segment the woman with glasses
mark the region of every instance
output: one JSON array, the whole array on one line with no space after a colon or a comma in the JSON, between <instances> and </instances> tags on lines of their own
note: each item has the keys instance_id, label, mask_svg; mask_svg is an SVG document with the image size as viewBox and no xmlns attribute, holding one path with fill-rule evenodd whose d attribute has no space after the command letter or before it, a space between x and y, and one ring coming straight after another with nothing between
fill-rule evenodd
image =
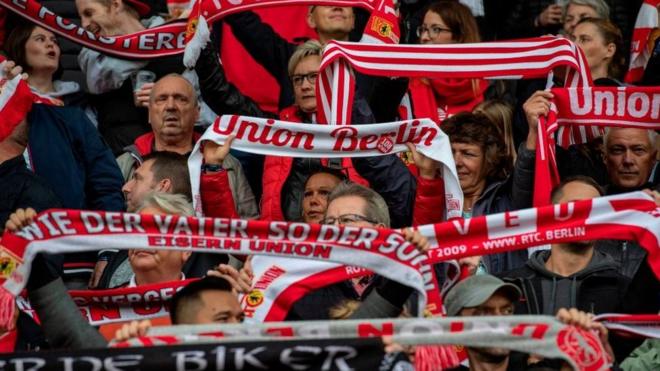
<instances>
[{"instance_id":1,"label":"woman with glasses","mask_svg":"<svg viewBox=\"0 0 660 371\"><path fill-rule=\"evenodd\" d=\"M265 156L263 169L254 169L262 180L261 218L267 220L303 221L317 224L321 220L320 211L326 211L316 207L308 213L304 208L304 196L308 178L321 170L330 168L335 172L344 173L347 178L364 185L369 184L388 201L388 205L392 215L392 227L410 226L412 219L412 212L415 190L415 179L403 163L394 155L374 157L321 159L313 158L295 158L280 156ZM316 85L323 47L317 40L309 40L298 47L289 60L288 71L294 93L294 105L283 109L279 115L280 119L291 122L316 123L316 112L317 106ZM273 115L261 111L252 100L244 96L232 85L227 82L217 56L212 47L207 46L202 52L196 66L196 71L199 77L202 95L214 112L219 115L230 113L261 117L273 117ZM352 124L366 124L375 122L372 112L364 98L357 91L352 114ZM231 92L231 99L222 99ZM248 111L239 107L251 107Z\"/></svg>"},{"instance_id":2,"label":"woman with glasses","mask_svg":"<svg viewBox=\"0 0 660 371\"><path fill-rule=\"evenodd\" d=\"M489 85L484 79L467 79L445 78L440 79L412 78L409 84L409 89L412 97L413 111L416 117L430 117L439 123L446 118L461 111L470 111L484 99L484 93ZM439 44L472 43L480 42L479 30L476 21L468 7L456 1L440 1L432 3L427 9L422 23L417 29L417 35L421 44ZM431 87L436 108L414 103L421 102L422 97L426 98L427 86Z\"/></svg>"}]
</instances>

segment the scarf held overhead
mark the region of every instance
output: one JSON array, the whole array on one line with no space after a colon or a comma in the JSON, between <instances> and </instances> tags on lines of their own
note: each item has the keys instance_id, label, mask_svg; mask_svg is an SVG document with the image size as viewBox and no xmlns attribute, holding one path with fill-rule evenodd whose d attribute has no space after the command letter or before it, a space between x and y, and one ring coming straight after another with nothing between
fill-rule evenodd
<instances>
[{"instance_id":1,"label":"scarf held overhead","mask_svg":"<svg viewBox=\"0 0 660 371\"><path fill-rule=\"evenodd\" d=\"M325 47L320 69L319 81L316 87L320 122L343 124L350 123L350 113L353 100L351 94L355 78L350 70L350 66L364 74L378 76L441 79L477 79L534 78L545 77L556 67L565 66L569 68L566 78L566 86L591 86L591 76L582 51L571 41L563 38L543 37L533 39L499 42L441 45L407 45L373 44L332 41ZM433 97L431 86L427 86L428 94L417 94L424 96ZM425 107L430 102L417 102ZM429 114L432 118L438 116Z\"/></svg>"},{"instance_id":2,"label":"scarf held overhead","mask_svg":"<svg viewBox=\"0 0 660 371\"><path fill-rule=\"evenodd\" d=\"M559 173L557 167L555 153L555 136L558 144L566 149L570 144L585 143L582 138L594 133L587 133L588 128L605 127L636 128L655 130L660 129L660 87L637 87L627 86L620 87L553 88L552 92L554 96L547 119L542 116L539 120L539 133L536 151L535 183L534 188L534 206L549 204L551 189L559 183Z\"/></svg>"},{"instance_id":3,"label":"scarf held overhead","mask_svg":"<svg viewBox=\"0 0 660 371\"><path fill-rule=\"evenodd\" d=\"M430 278L430 266L426 265L427 255L405 240L401 234L391 230L294 223L184 217L171 215L145 215L105 212L54 210L40 214L32 224L15 233L5 233L2 240L4 260L8 260L4 288L14 296L21 292L30 274L31 263L37 253L58 253L92 251L102 248L169 250L181 250L201 252L230 253L240 255L263 254L277 256L303 258L347 264L352 264L356 262L380 275L416 289L420 294L419 300L420 308L424 308L426 301L426 290L437 290Z\"/></svg>"},{"instance_id":4,"label":"scarf held overhead","mask_svg":"<svg viewBox=\"0 0 660 371\"><path fill-rule=\"evenodd\" d=\"M250 117L225 115L217 119L196 144L188 161L195 209L201 214L201 205L199 191L200 170L202 163L201 147L206 139L222 145L230 134L236 136L231 148L251 153L281 156L311 158L332 158L377 156L395 153L408 150L404 143L414 143L420 152L442 164L442 175L444 180L447 217L451 218L461 216L463 198L448 138L431 120L425 119L366 125L352 126L348 125L342 126L295 123Z\"/></svg>"},{"instance_id":5,"label":"scarf held overhead","mask_svg":"<svg viewBox=\"0 0 660 371\"><path fill-rule=\"evenodd\" d=\"M132 34L117 36L101 36L88 31L69 20L59 16L48 9L35 0L0 0L0 5L34 23L76 43L100 52L118 57L141 59L155 58L183 53L186 42L190 37L188 27L195 27L185 19L173 21L160 26ZM203 0L201 4L201 9L193 14L199 13L209 22L214 22L228 15L259 8L294 5L319 5L359 7L371 12L376 11L384 13L390 13L387 8L391 0Z\"/></svg>"},{"instance_id":6,"label":"scarf held overhead","mask_svg":"<svg viewBox=\"0 0 660 371\"><path fill-rule=\"evenodd\" d=\"M459 317L447 318L437 317L425 319L383 319L328 321L307 321L242 325L187 325L171 327L155 327L150 329L147 337L133 339L126 342L114 343L114 347L139 347L148 344L196 344L219 343L240 341L246 343L263 340L277 340L294 339L298 340L364 338L391 336L394 342L406 345L437 344L458 344L470 347L487 347L496 344L501 347L526 353L538 354L544 357L564 359L576 369L593 371L609 369L606 353L597 337L594 333L563 324L549 316L485 316L483 317Z\"/></svg>"},{"instance_id":7,"label":"scarf held overhead","mask_svg":"<svg viewBox=\"0 0 660 371\"><path fill-rule=\"evenodd\" d=\"M428 275L428 264L465 257L503 252L545 244L611 238L635 240L647 250L649 263L656 275L660 278L660 208L643 192L626 194L459 220L419 227L420 232L429 239L434 246L425 257L405 243L389 245L389 252L383 254L382 236L399 242L401 236L391 231L290 223L141 215L77 211L51 211L40 214L36 222L13 234L6 232L2 241L7 270L2 272L10 279L4 284L12 293L20 292L29 271L25 268L37 252L62 253L76 251L98 250L99 246L125 248L164 249L180 249L209 252L265 254L313 259L323 263L331 260L364 268L391 277L399 272L399 282L423 290L418 283L422 280L429 291L439 291ZM271 311L285 311L303 280L305 290L319 288L330 282L365 274L365 269L341 267L345 272L320 271L315 280L306 280L307 276L289 276L286 267L280 266L255 277L255 288L261 292L251 299L253 317L258 320L267 318ZM374 238L371 247L376 259L364 254L370 236ZM119 302L136 293L117 293ZM88 302L103 302L109 300L96 298ZM91 296L105 296L99 292ZM270 244L263 243L267 239L272 240Z\"/></svg>"}]
</instances>

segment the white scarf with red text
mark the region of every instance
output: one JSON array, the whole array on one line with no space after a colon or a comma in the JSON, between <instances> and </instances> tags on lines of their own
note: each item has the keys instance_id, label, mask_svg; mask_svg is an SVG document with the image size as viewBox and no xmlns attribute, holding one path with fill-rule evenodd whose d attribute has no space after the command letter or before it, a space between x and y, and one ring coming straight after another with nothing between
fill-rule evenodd
<instances>
[{"instance_id":1,"label":"white scarf with red text","mask_svg":"<svg viewBox=\"0 0 660 371\"><path fill-rule=\"evenodd\" d=\"M206 131L196 144L188 161L195 210L201 215L201 202L199 183L202 157L201 147L206 139L222 145L230 134L236 137L232 144L232 148L251 153L292 157L316 158L364 157L390 154L408 150L404 143L414 143L420 152L442 164L441 174L444 180L447 218L461 217L463 197L448 138L430 119L424 119L378 124L345 126L305 124L242 116L225 115L219 118Z\"/></svg>"},{"instance_id":2,"label":"white scarf with red text","mask_svg":"<svg viewBox=\"0 0 660 371\"><path fill-rule=\"evenodd\" d=\"M429 253L429 264L444 262L470 256L498 253L547 244L598 239L631 239L637 241L646 248L649 254L649 262L658 278L660 274L660 210L646 194L635 193L522 210L465 219L458 219L443 223L417 227L433 246ZM271 259L267 257L255 257L255 283L253 292L243 298L242 303L249 322L258 322L272 320L283 320L292 304L306 293L327 285L365 274L369 272L354 266L338 267L325 263L306 269L292 259ZM437 313L436 308L427 307L430 313ZM429 304L434 304L429 292Z\"/></svg>"},{"instance_id":3,"label":"white scarf with red text","mask_svg":"<svg viewBox=\"0 0 660 371\"><path fill-rule=\"evenodd\" d=\"M390 336L394 342L405 345L442 344L451 345L455 344L470 347L487 347L496 344L501 347L526 353L533 353L549 358L557 358L565 360L577 370L586 371L609 370L610 363L605 351L596 334L576 327L563 324L550 316L486 316L482 317L438 317L422 319L383 319L328 321L302 321L241 325L187 325L151 328L146 336L125 341L112 343L112 347L121 348L160 345L221 343L239 341L244 342L285 339L303 341L307 339L345 339Z\"/></svg>"},{"instance_id":4,"label":"white scarf with red text","mask_svg":"<svg viewBox=\"0 0 660 371\"><path fill-rule=\"evenodd\" d=\"M36 222L14 234L5 232L2 242L3 258L13 260L9 267L20 266L8 273L4 287L14 294L20 292L29 273L30 262L37 252L59 253L97 250L99 246L118 248L168 249L293 257L359 266L412 287L422 294L421 308L425 308L425 291L439 291L431 279L430 264L464 257L505 252L546 244L602 239L617 239L636 240L648 253L648 262L656 275L660 278L660 208L643 192L632 193L496 214L418 227L420 232L430 240L433 247L427 254L420 253L412 246L403 242L399 233L384 229L379 230L291 223L126 214L78 211L51 211L40 214ZM263 286L263 293L253 298L254 307L263 306L252 318L263 321L280 303L290 304L296 283L307 278L298 276L286 278L287 270L281 267L273 271L261 282L263 275L257 277L255 282ZM364 273L357 270L335 274L340 280ZM326 286L322 272L318 272L312 288ZM332 280L337 279L330 273L325 278Z\"/></svg>"}]
</instances>

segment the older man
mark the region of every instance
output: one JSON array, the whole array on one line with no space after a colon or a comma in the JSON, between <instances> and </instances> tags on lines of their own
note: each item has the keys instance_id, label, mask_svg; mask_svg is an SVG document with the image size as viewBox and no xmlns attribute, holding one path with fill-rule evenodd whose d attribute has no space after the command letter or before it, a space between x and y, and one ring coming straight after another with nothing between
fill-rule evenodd
<instances>
[{"instance_id":1,"label":"older man","mask_svg":"<svg viewBox=\"0 0 660 371\"><path fill-rule=\"evenodd\" d=\"M195 122L199 116L199 105L192 84L180 75L170 74L159 80L154 86L150 94L149 113L149 121L151 125L152 131L137 138L132 146L128 147L126 152L117 159L125 179L128 181L139 164L143 162L142 158L153 151L169 151L188 155L192 150L195 143L200 137L193 129ZM227 155L222 162L222 166L217 168L208 164L203 165L203 171L226 171L237 212L243 218L253 219L259 216L255 198L245 177L240 163L231 155Z\"/></svg>"},{"instance_id":2,"label":"older man","mask_svg":"<svg viewBox=\"0 0 660 371\"><path fill-rule=\"evenodd\" d=\"M163 57L148 61L132 61L115 58L84 47L77 58L82 71L86 74L87 88L91 94L90 99L97 112L98 118L98 129L116 155L122 153L124 147L149 130L147 123L147 111L142 104L135 104L134 88L131 77L139 73L151 73L158 78L174 72L180 73L184 71L181 56ZM137 0L76 0L76 6L83 27L96 35L110 37L134 33L163 24L165 20L160 17L147 17L152 13L148 2Z\"/></svg>"},{"instance_id":3,"label":"older man","mask_svg":"<svg viewBox=\"0 0 660 371\"><path fill-rule=\"evenodd\" d=\"M604 160L611 183L606 188L606 194L611 195L645 189L660 190L660 179L657 175L655 180L650 178L654 168L657 164L655 141L658 134L651 130L627 128L609 128L604 138ZM597 243L596 248L609 254L621 265L621 273L631 278L642 279L651 283L657 283L646 263L646 251L633 241L605 240Z\"/></svg>"}]
</instances>

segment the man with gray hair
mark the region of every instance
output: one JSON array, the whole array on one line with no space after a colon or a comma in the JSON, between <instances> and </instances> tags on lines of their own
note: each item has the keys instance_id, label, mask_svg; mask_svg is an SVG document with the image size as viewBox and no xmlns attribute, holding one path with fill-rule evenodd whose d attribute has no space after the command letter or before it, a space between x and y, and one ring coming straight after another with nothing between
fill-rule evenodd
<instances>
[{"instance_id":1,"label":"man with gray hair","mask_svg":"<svg viewBox=\"0 0 660 371\"><path fill-rule=\"evenodd\" d=\"M339 305L348 300L361 300L362 303L350 318L380 318L393 317L400 314L404 304L413 292L412 288L382 277L368 275L337 283L312 292L295 302L288 314L287 320L298 320L329 319L329 309ZM373 190L355 183L342 183L335 187L328 197L328 204L322 224L371 228L390 228L390 221L388 207L383 197ZM415 245L421 250L427 249L429 245L428 241L416 231L406 227L402 232L406 240Z\"/></svg>"},{"instance_id":2,"label":"man with gray hair","mask_svg":"<svg viewBox=\"0 0 660 371\"><path fill-rule=\"evenodd\" d=\"M149 107L149 121L152 131L137 138L132 146L126 147L126 152L116 159L126 182L130 180L134 171L143 163L143 157L154 151L168 151L188 155L192 150L196 142L201 136L193 131L194 124L199 116L199 104L192 84L182 76L177 74L170 74L158 80L151 91ZM217 173L226 172L237 212L242 218L253 219L259 216L255 198L244 174L240 163L231 154L226 154L221 160L219 164L203 164L203 173Z\"/></svg>"},{"instance_id":3,"label":"man with gray hair","mask_svg":"<svg viewBox=\"0 0 660 371\"><path fill-rule=\"evenodd\" d=\"M611 195L647 189L660 191L660 177L657 170L653 176L654 169L658 167L655 144L658 134L653 130L630 128L612 128L607 129L604 139L604 160L609 177L610 183L605 189L607 195ZM634 241L606 240L601 240L596 243L596 249L611 255L621 268L620 273L638 282L641 287L647 286L650 292L658 292L660 285L646 262L647 252Z\"/></svg>"}]
</instances>

